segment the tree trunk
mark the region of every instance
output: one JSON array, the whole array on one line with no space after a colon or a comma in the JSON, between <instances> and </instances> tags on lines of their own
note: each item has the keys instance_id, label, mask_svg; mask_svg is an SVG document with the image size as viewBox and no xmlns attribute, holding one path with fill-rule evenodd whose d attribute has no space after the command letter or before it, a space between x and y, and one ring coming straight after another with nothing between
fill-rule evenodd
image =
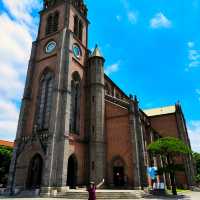
<instances>
[{"instance_id":1,"label":"tree trunk","mask_svg":"<svg viewBox=\"0 0 200 200\"><path fill-rule=\"evenodd\" d=\"M173 171L171 172L170 173L170 177L172 189L172 193L173 195L177 195L176 187L175 176L175 172Z\"/></svg>"},{"instance_id":2,"label":"tree trunk","mask_svg":"<svg viewBox=\"0 0 200 200\"><path fill-rule=\"evenodd\" d=\"M172 167L172 169L170 169L170 178L172 189L172 193L173 195L177 195L176 184L175 178L174 163L173 158L172 160L170 155L167 156L168 165Z\"/></svg>"}]
</instances>

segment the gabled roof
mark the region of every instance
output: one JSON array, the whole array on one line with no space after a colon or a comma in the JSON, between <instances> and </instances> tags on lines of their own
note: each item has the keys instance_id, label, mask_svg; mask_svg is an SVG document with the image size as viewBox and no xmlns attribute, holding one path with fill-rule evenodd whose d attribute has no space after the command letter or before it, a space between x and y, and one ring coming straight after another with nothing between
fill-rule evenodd
<instances>
[{"instance_id":1,"label":"gabled roof","mask_svg":"<svg viewBox=\"0 0 200 200\"><path fill-rule=\"evenodd\" d=\"M171 114L176 112L176 106L172 105L174 106L159 107L161 108L147 109L142 111L146 114L146 115L150 117L153 116L163 115L167 114Z\"/></svg>"},{"instance_id":2,"label":"gabled roof","mask_svg":"<svg viewBox=\"0 0 200 200\"><path fill-rule=\"evenodd\" d=\"M0 146L11 147L13 147L14 146L14 142L7 141L1 140L0 140Z\"/></svg>"}]
</instances>

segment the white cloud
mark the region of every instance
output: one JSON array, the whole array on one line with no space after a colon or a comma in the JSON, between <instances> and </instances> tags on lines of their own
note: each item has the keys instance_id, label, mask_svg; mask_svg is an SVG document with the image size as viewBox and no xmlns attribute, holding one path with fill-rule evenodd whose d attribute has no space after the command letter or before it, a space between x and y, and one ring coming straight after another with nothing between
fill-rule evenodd
<instances>
[{"instance_id":1,"label":"white cloud","mask_svg":"<svg viewBox=\"0 0 200 200\"><path fill-rule=\"evenodd\" d=\"M191 61L188 66L190 68L196 68L200 66L200 61Z\"/></svg>"},{"instance_id":2,"label":"white cloud","mask_svg":"<svg viewBox=\"0 0 200 200\"><path fill-rule=\"evenodd\" d=\"M13 140L15 137L17 125L18 115L19 111L16 107L12 102L4 101L1 100L0 103L0 111L1 109L0 116L0 138L2 139L9 140Z\"/></svg>"},{"instance_id":3,"label":"white cloud","mask_svg":"<svg viewBox=\"0 0 200 200\"><path fill-rule=\"evenodd\" d=\"M198 50L190 49L189 52L189 60L191 60L195 61L199 59L200 57L200 51Z\"/></svg>"},{"instance_id":4,"label":"white cloud","mask_svg":"<svg viewBox=\"0 0 200 200\"><path fill-rule=\"evenodd\" d=\"M41 6L41 1L39 0L19 0L21 1L15 0L2 0L9 13L15 18L14 19L21 23L27 23L25 24L30 25L32 24L34 20L32 16L31 16L33 9L39 9Z\"/></svg>"},{"instance_id":5,"label":"white cloud","mask_svg":"<svg viewBox=\"0 0 200 200\"><path fill-rule=\"evenodd\" d=\"M171 21L161 12L158 13L150 20L150 24L151 28L155 29L160 28L170 28L172 25Z\"/></svg>"},{"instance_id":6,"label":"white cloud","mask_svg":"<svg viewBox=\"0 0 200 200\"><path fill-rule=\"evenodd\" d=\"M32 42L32 37L28 28L28 27L23 24L21 24L12 20L7 14L3 13L0 17L0 26L5 28L0 29L1 46L0 49L0 59L1 65L2 67L2 62L7 64L11 64L10 63L14 66L14 64L19 64L19 65L24 67L27 62L29 57L31 44ZM24 72L24 68L22 69Z\"/></svg>"},{"instance_id":7,"label":"white cloud","mask_svg":"<svg viewBox=\"0 0 200 200\"><path fill-rule=\"evenodd\" d=\"M4 27L0 29L1 46L0 47L0 114L0 138L9 140L13 140L15 137L19 112L19 108L18 106L21 100L22 95L24 86L24 82L29 59L32 41L36 34L37 28L36 23L39 18L33 18L32 13L34 9L38 9L41 5L41 1L29 0L1 0L6 10L0 13L0 27Z\"/></svg>"},{"instance_id":8,"label":"white cloud","mask_svg":"<svg viewBox=\"0 0 200 200\"><path fill-rule=\"evenodd\" d=\"M108 76L109 75L113 73L118 71L119 69L120 61L118 61L118 62L111 65L105 68L105 72Z\"/></svg>"},{"instance_id":9,"label":"white cloud","mask_svg":"<svg viewBox=\"0 0 200 200\"><path fill-rule=\"evenodd\" d=\"M198 99L200 102L200 89L196 89L196 94L198 95Z\"/></svg>"},{"instance_id":10,"label":"white cloud","mask_svg":"<svg viewBox=\"0 0 200 200\"><path fill-rule=\"evenodd\" d=\"M1 67L0 68L0 99L12 100L15 101L20 99L21 98L24 86L23 80L22 82L20 79L20 74L14 68L10 66L0 62Z\"/></svg>"},{"instance_id":11,"label":"white cloud","mask_svg":"<svg viewBox=\"0 0 200 200\"><path fill-rule=\"evenodd\" d=\"M196 68L200 67L200 50L195 48L195 43L191 41L190 40L187 44L188 48L188 58L189 62L187 67L186 70L187 71L189 71L189 69Z\"/></svg>"},{"instance_id":12,"label":"white cloud","mask_svg":"<svg viewBox=\"0 0 200 200\"><path fill-rule=\"evenodd\" d=\"M191 48L193 48L195 45L195 43L191 41L188 42L188 47Z\"/></svg>"},{"instance_id":13,"label":"white cloud","mask_svg":"<svg viewBox=\"0 0 200 200\"><path fill-rule=\"evenodd\" d=\"M16 120L18 117L18 109L14 106L12 102L11 102L0 100L0 111L1 109L0 116L0 120Z\"/></svg>"},{"instance_id":14,"label":"white cloud","mask_svg":"<svg viewBox=\"0 0 200 200\"><path fill-rule=\"evenodd\" d=\"M0 128L1 132L0 133L0 137L2 140L6 140L13 141L15 138L17 126L17 120L11 120L5 121L7 120L1 120L0 123Z\"/></svg>"},{"instance_id":15,"label":"white cloud","mask_svg":"<svg viewBox=\"0 0 200 200\"><path fill-rule=\"evenodd\" d=\"M188 131L190 139L191 144L193 151L199 152L200 154L200 119L198 122L198 120L196 121L190 121L188 127Z\"/></svg>"},{"instance_id":16,"label":"white cloud","mask_svg":"<svg viewBox=\"0 0 200 200\"><path fill-rule=\"evenodd\" d=\"M199 96L200 94L200 89L196 89L196 92Z\"/></svg>"},{"instance_id":17,"label":"white cloud","mask_svg":"<svg viewBox=\"0 0 200 200\"><path fill-rule=\"evenodd\" d=\"M128 19L131 24L136 24L137 22L137 14L135 12L131 11L129 11L128 14Z\"/></svg>"},{"instance_id":18,"label":"white cloud","mask_svg":"<svg viewBox=\"0 0 200 200\"><path fill-rule=\"evenodd\" d=\"M126 16L128 20L131 24L136 24L138 20L138 12L133 10L133 9L130 8L130 5L128 0L121 0L123 6L126 12L126 15L128 16Z\"/></svg>"},{"instance_id":19,"label":"white cloud","mask_svg":"<svg viewBox=\"0 0 200 200\"><path fill-rule=\"evenodd\" d=\"M120 15L117 15L116 18L118 22L121 22L122 18Z\"/></svg>"}]
</instances>

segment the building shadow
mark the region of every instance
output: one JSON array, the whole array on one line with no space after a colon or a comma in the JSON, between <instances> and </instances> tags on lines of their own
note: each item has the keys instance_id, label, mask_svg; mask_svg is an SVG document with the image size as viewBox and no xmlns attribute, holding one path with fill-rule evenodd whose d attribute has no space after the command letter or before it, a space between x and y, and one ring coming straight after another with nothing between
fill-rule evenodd
<instances>
[{"instance_id":1,"label":"building shadow","mask_svg":"<svg viewBox=\"0 0 200 200\"><path fill-rule=\"evenodd\" d=\"M191 200L192 199L189 195L185 195L181 194L176 196L170 195L161 195L163 196L155 195L150 195L144 198L145 199L157 199L155 200L160 199L164 200L167 199L171 199L186 200Z\"/></svg>"}]
</instances>

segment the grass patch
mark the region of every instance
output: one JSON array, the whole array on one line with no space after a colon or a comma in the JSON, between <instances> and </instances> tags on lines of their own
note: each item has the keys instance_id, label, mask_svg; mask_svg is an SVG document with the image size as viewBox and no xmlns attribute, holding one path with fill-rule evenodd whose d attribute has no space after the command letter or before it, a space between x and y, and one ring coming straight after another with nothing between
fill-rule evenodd
<instances>
[{"instance_id":1,"label":"grass patch","mask_svg":"<svg viewBox=\"0 0 200 200\"><path fill-rule=\"evenodd\" d=\"M183 189L177 189L177 193L189 193L190 191L191 190ZM173 193L171 191L171 190L166 189L166 193L169 194Z\"/></svg>"},{"instance_id":2,"label":"grass patch","mask_svg":"<svg viewBox=\"0 0 200 200\"><path fill-rule=\"evenodd\" d=\"M186 192L190 192L190 190L184 189L177 189L177 192L185 193Z\"/></svg>"}]
</instances>

